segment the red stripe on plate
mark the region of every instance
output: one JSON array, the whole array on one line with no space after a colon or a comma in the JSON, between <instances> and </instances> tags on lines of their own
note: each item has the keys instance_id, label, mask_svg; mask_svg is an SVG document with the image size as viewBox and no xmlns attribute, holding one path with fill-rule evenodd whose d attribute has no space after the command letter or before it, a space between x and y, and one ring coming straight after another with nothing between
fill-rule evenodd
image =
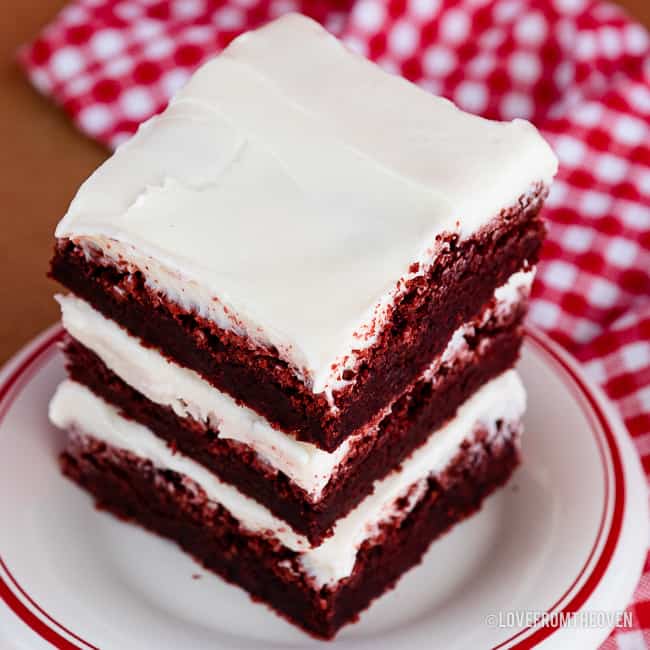
<instances>
[{"instance_id":1,"label":"red stripe on plate","mask_svg":"<svg viewBox=\"0 0 650 650\"><path fill-rule=\"evenodd\" d=\"M45 612L26 592L15 579L0 556L0 568L4 571L9 582L5 582L0 574L0 597L20 619L43 639L61 650L78 650L79 646L60 635L60 631L65 633L88 648L95 650L99 649L72 632ZM15 394L3 404L9 394L19 383L24 385L42 365L46 360L55 345L62 339L64 332L60 327L38 345L7 378L0 387L0 406L5 408L0 409L0 421L18 394ZM41 619L18 598L16 591L22 595L35 610L43 616L46 620ZM10 587L13 583L14 590Z\"/></svg>"},{"instance_id":2,"label":"red stripe on plate","mask_svg":"<svg viewBox=\"0 0 650 650\"><path fill-rule=\"evenodd\" d=\"M591 572L580 589L558 613L554 611L555 605L546 613L555 616L552 620L559 621L578 611L590 596L604 575L610 563L619 540L622 527L626 496L622 461L612 428L590 388L567 361L564 355L547 337L537 330L527 327L527 334L532 341L566 373L573 382L570 387L577 387L591 408L591 413L582 407L588 419L593 412L604 435L612 465L614 484L613 514L609 530L600 555ZM501 648L530 630L534 630L531 634L510 648L521 650L531 649L562 627L558 625L549 625L542 627L528 626L493 649ZM593 548L580 574L557 603L567 597L584 573L586 567L591 561L595 548L601 536L600 530ZM592 428L600 449L600 437L597 430ZM603 468L607 479L607 465ZM601 458L605 464L605 459L601 452ZM607 511L607 502L603 511Z\"/></svg>"}]
</instances>

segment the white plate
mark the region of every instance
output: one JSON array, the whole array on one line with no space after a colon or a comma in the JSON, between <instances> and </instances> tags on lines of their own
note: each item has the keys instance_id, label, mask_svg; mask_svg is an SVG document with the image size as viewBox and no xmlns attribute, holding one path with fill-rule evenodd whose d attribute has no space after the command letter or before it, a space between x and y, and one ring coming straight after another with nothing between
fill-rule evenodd
<instances>
[{"instance_id":1,"label":"white plate","mask_svg":"<svg viewBox=\"0 0 650 650\"><path fill-rule=\"evenodd\" d=\"M576 366L542 335L530 331L519 367L529 391L523 464L507 487L489 499L482 512L433 544L422 565L406 574L396 589L374 603L357 624L345 627L330 648L525 648L541 642L544 647L593 648L609 633L615 613L625 607L638 580L647 548L647 486L630 439L599 391L587 383ZM56 344L61 330L53 327L9 363L0 378L0 599L0 636L22 648L56 647L118 649L299 648L320 645L260 605L252 603L244 592L205 572L174 545L94 509L88 496L59 474L56 457L64 438L46 422L46 404L65 370ZM566 626L529 624L538 611L555 613L554 624L562 613L587 611L589 617Z\"/></svg>"}]
</instances>

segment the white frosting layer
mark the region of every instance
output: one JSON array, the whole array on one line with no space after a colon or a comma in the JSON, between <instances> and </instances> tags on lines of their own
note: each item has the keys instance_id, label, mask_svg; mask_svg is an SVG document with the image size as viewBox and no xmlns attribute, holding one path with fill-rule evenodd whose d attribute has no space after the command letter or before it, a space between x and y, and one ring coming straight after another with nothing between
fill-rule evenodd
<instances>
[{"instance_id":1,"label":"white frosting layer","mask_svg":"<svg viewBox=\"0 0 650 650\"><path fill-rule=\"evenodd\" d=\"M375 483L374 493L363 500L354 510L336 523L333 534L320 546L302 555L301 560L304 567L312 575L317 585L330 584L351 574L358 549L365 540L373 536L379 522L389 519L393 513L395 502L412 489L418 493L417 483L444 470L458 452L462 443L478 425L484 425L490 434L494 432L496 421L500 419L506 422L516 421L522 416L525 409L526 397L524 388L516 372L512 370L503 374L482 387L458 409L456 417L435 433L402 464L402 469ZM417 502L412 499L412 507Z\"/></svg>"},{"instance_id":2,"label":"white frosting layer","mask_svg":"<svg viewBox=\"0 0 650 650\"><path fill-rule=\"evenodd\" d=\"M375 483L373 494L367 497L351 512L337 523L332 536L317 548L312 548L304 537L296 534L286 523L278 519L264 507L218 479L202 466L178 453L174 453L147 428L121 417L116 409L103 401L82 385L67 380L60 385L50 405L50 420L60 428L73 428L151 461L157 467L175 471L188 477L201 487L209 499L221 504L248 530L255 533L270 533L287 547L300 553L300 561L317 586L334 583L351 574L358 549L363 542L376 534L379 523L395 516L395 502L408 492L413 507L424 488L421 481L443 470L455 456L463 442L479 424L493 430L495 420L517 421L525 407L525 392L516 372L508 371L484 386L460 407L456 417L433 435L403 463L402 469Z\"/></svg>"},{"instance_id":3,"label":"white frosting layer","mask_svg":"<svg viewBox=\"0 0 650 650\"><path fill-rule=\"evenodd\" d=\"M338 466L356 442L356 437L348 438L331 454L312 444L299 441L272 427L266 419L215 388L193 371L171 362L154 349L143 346L138 339L91 307L88 303L72 295L60 296L56 299L61 306L63 326L72 336L98 355L103 362L124 381L154 403L172 408L179 417L189 417L206 424L219 431L220 437L235 440L249 446L274 469L283 472L316 502ZM513 274L507 284L495 291L496 304L493 312L509 312L529 288L533 278L533 272ZM465 344L463 335L468 333L467 326L460 326L435 366L453 359ZM485 316L488 321L493 313L491 309Z\"/></svg>"},{"instance_id":4,"label":"white frosting layer","mask_svg":"<svg viewBox=\"0 0 650 650\"><path fill-rule=\"evenodd\" d=\"M316 500L328 482L338 464L346 456L353 439L349 438L332 453L325 452L313 444L302 442L272 427L266 419L245 406L237 404L233 398L218 390L193 371L171 362L154 349L142 346L138 339L91 307L88 303L72 295L62 296L55 297L61 306L63 326L72 336L98 355L103 362L124 381L151 401L171 408L179 417L189 417L207 424L219 432L220 437L235 440L249 446L274 469L282 471Z\"/></svg>"},{"instance_id":5,"label":"white frosting layer","mask_svg":"<svg viewBox=\"0 0 650 650\"><path fill-rule=\"evenodd\" d=\"M59 385L49 407L49 416L52 423L63 429L76 428L80 433L91 435L119 449L126 450L139 457L149 460L156 467L171 470L190 478L204 490L208 498L222 505L248 530L255 533L269 532L288 548L299 552L310 548L310 543L304 536L296 534L287 523L277 518L265 507L241 493L235 488L221 481L212 473L201 465L179 453L175 453L146 427L122 417L116 408L103 401L83 385L70 380L66 380Z\"/></svg>"},{"instance_id":6,"label":"white frosting layer","mask_svg":"<svg viewBox=\"0 0 650 650\"><path fill-rule=\"evenodd\" d=\"M174 301L264 345L273 345L314 392L330 395L355 350L371 345L381 328L386 310L405 279L424 272L436 253L436 235L448 230L467 236L530 190L534 182L550 183L558 162L533 126L520 120L502 124L471 116L346 50L336 39L306 17L289 15L238 39L196 73L163 114L149 121L84 183L56 231L57 237L71 237L83 247L143 271L149 285ZM420 262L417 272L408 271L414 262Z\"/></svg>"}]
</instances>

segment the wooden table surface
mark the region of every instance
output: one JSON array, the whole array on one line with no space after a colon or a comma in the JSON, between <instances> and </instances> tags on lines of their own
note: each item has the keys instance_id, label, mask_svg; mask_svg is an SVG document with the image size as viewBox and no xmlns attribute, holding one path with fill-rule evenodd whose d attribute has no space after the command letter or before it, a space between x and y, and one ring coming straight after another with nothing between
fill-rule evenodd
<instances>
[{"instance_id":1,"label":"wooden table surface","mask_svg":"<svg viewBox=\"0 0 650 650\"><path fill-rule=\"evenodd\" d=\"M0 24L0 120L3 135L0 149L1 191L2 203L5 207L0 242L0 298L4 315L0 321L0 364L22 345L58 318L58 310L51 296L57 287L44 276L52 249L54 226L65 211L77 187L108 154L105 150L77 132L62 113L32 89L15 63L14 54L19 45L29 40L66 4L66 0L5 0ZM650 0L620 0L632 15L650 28Z\"/></svg>"}]
</instances>

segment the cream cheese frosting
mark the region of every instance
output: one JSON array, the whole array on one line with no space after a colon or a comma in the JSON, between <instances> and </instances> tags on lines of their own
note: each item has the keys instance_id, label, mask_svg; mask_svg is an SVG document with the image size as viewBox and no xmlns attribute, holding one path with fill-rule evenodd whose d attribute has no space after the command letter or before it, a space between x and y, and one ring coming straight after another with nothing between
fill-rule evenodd
<instances>
[{"instance_id":1,"label":"cream cheese frosting","mask_svg":"<svg viewBox=\"0 0 650 650\"><path fill-rule=\"evenodd\" d=\"M238 441L250 447L274 470L283 472L316 502L338 467L355 445L357 436L348 437L334 452L327 452L310 443L302 442L272 427L266 419L217 389L192 370L170 361L156 350L142 345L138 339L94 309L86 302L71 294L55 296L61 307L62 321L67 332L97 355L108 367L129 385L154 403L171 408L178 417L188 417L218 430L221 437ZM506 284L496 290L494 308L484 315L487 321L493 313L508 313L527 294L533 279L533 272L520 272L513 275ZM423 375L429 381L440 363L450 361L466 347L464 335L470 333L466 324L456 330L445 350Z\"/></svg>"},{"instance_id":2,"label":"cream cheese frosting","mask_svg":"<svg viewBox=\"0 0 650 650\"><path fill-rule=\"evenodd\" d=\"M465 440L469 439L476 428L485 427L489 436L495 434L497 419L509 423L517 422L524 413L526 402L525 390L516 371L510 370L481 387L476 393L460 406L455 417L429 437L424 445L415 450L402 465L400 470L393 472L380 481L375 482L374 491L347 515L336 523L333 533L320 546L302 554L301 561L306 570L313 576L317 585L332 584L350 575L354 567L357 551L364 541L373 537L379 523L392 518L395 504L402 496L422 493L420 482L443 471L455 457ZM411 508L418 502L411 499Z\"/></svg>"},{"instance_id":3,"label":"cream cheese frosting","mask_svg":"<svg viewBox=\"0 0 650 650\"><path fill-rule=\"evenodd\" d=\"M150 120L83 184L56 230L56 237L73 239L90 254L101 254L118 264L142 271L150 288L263 346L274 346L310 389L332 395L344 358L372 344L395 297L406 279L425 272L437 253L436 236L448 230L466 238L538 183L549 184L556 170L557 159L532 125L521 120L501 124L473 116L356 56L309 18L291 14L239 38L192 77L163 114Z\"/></svg>"},{"instance_id":4,"label":"cream cheese frosting","mask_svg":"<svg viewBox=\"0 0 650 650\"><path fill-rule=\"evenodd\" d=\"M525 408L525 391L516 371L508 371L482 387L460 407L455 418L438 430L402 464L401 469L374 483L374 491L346 516L336 523L332 535L318 547L312 547L305 537L297 534L284 522L276 517L266 508L223 482L199 464L177 452L173 452L147 428L122 417L118 411L80 384L68 379L60 384L50 404L49 417L56 426L92 436L118 448L150 461L156 467L175 471L191 479L205 492L207 498L222 505L250 532L271 535L288 548L299 553L302 566L318 586L333 584L351 574L359 547L366 540L374 536L380 523L395 516L395 503L407 493L413 497L423 493L421 481L445 469L477 426L483 426L494 435L496 421L517 422ZM414 506L417 500L412 497L410 505Z\"/></svg>"},{"instance_id":5,"label":"cream cheese frosting","mask_svg":"<svg viewBox=\"0 0 650 650\"><path fill-rule=\"evenodd\" d=\"M146 427L122 417L117 408L108 404L83 385L68 379L59 385L49 405L49 417L52 423L61 428L78 430L79 433L90 435L119 449L128 451L136 456L150 461L155 467L167 469L188 477L201 487L209 498L225 507L248 531L261 534L270 533L285 546L295 551L302 551L311 547L307 538L294 532L290 526L276 517L265 507L241 493L234 487L221 481L205 467L181 454L173 452L166 444Z\"/></svg>"},{"instance_id":6,"label":"cream cheese frosting","mask_svg":"<svg viewBox=\"0 0 650 650\"><path fill-rule=\"evenodd\" d=\"M154 403L169 407L180 417L189 417L219 431L220 437L237 441L249 446L274 470L283 472L316 501L340 462L344 459L355 437L346 439L334 452L327 452L310 443L302 442L271 426L265 418L214 387L194 371L170 361L156 350L143 346L138 339L91 307L87 302L70 294L55 296L61 307L63 325L67 332L96 354L114 372L124 381Z\"/></svg>"}]
</instances>

